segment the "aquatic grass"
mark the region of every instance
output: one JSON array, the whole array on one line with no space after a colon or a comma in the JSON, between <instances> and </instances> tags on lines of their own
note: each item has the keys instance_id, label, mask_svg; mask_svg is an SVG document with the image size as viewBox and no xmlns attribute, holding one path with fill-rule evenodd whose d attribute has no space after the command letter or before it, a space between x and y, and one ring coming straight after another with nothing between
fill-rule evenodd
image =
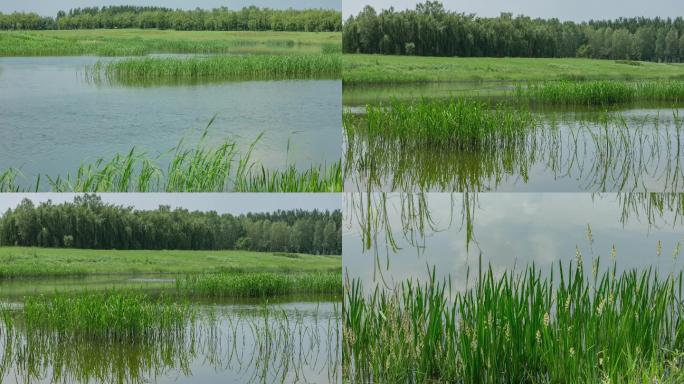
<instances>
[{"instance_id":1,"label":"aquatic grass","mask_svg":"<svg viewBox=\"0 0 684 384\"><path fill-rule=\"evenodd\" d=\"M329 166L312 166L308 169L300 170L291 163L282 170L269 170L252 161L252 153L264 134L259 134L246 150L241 152L237 143L229 139L225 139L217 145L209 143L208 131L215 117L209 123L194 146L188 146L184 137L174 147L157 155L151 155L147 152L134 147L126 154L116 154L109 159L103 158L81 165L76 172L62 176L38 175L30 187L21 187L19 180L24 177L18 170L11 168L0 174L0 192L40 191L46 186L53 192L219 192L229 191L250 192L338 192L342 190L342 179L341 160ZM163 162L169 163L164 170Z\"/></svg>"},{"instance_id":2,"label":"aquatic grass","mask_svg":"<svg viewBox=\"0 0 684 384\"><path fill-rule=\"evenodd\" d=\"M111 291L104 293L82 293L75 295L58 294L50 295L30 296L26 298L23 309L23 314L27 332L53 334L76 339L91 339L124 342L134 342L138 339L180 337L189 323L194 320L196 314L188 304L178 304L162 298L154 299L146 294Z\"/></svg>"},{"instance_id":3,"label":"aquatic grass","mask_svg":"<svg viewBox=\"0 0 684 384\"><path fill-rule=\"evenodd\" d=\"M662 278L652 269L617 272L615 265L604 272L585 273L581 261L565 268L561 263L546 279L533 264L523 273L507 272L500 276L489 269L479 272L474 286L452 296L450 280L437 281L433 272L425 283L406 281L392 292L376 289L369 297L364 293L361 281L355 280L346 283L343 311L343 377L350 381L424 383L433 382L484 383L525 382L531 383L592 382L639 383L643 380L672 383L684 380L684 324L682 320L682 272Z\"/></svg>"},{"instance_id":4,"label":"aquatic grass","mask_svg":"<svg viewBox=\"0 0 684 384\"><path fill-rule=\"evenodd\" d=\"M301 54L297 55L244 55L177 58L134 58L118 60L100 61L93 65L86 67L86 77L93 82L104 82L115 84L134 85L140 83L166 81L231 80L271 80L294 79L336 79L341 77L341 55L325 54Z\"/></svg>"},{"instance_id":5,"label":"aquatic grass","mask_svg":"<svg viewBox=\"0 0 684 384\"><path fill-rule=\"evenodd\" d=\"M444 146L454 149L498 148L502 146L514 145L517 139L523 139L526 133L536 127L536 122L532 114L523 110L516 110L500 105L493 109L485 103L467 99L461 99L449 101L434 101L425 99L420 101L407 103L394 100L387 105L367 105L365 116L358 116L348 111L344 112L343 123L345 131L353 133L360 130L371 140L375 138L396 140L401 143L420 144L431 146Z\"/></svg>"},{"instance_id":6,"label":"aquatic grass","mask_svg":"<svg viewBox=\"0 0 684 384\"><path fill-rule=\"evenodd\" d=\"M237 178L233 189L237 192L278 192L282 191L295 192L306 192L310 191L331 192L338 192L343 190L342 164L341 166L341 160L329 166L313 166L300 172L293 164L283 170L269 170L262 167L257 172L250 169L246 172L240 173Z\"/></svg>"},{"instance_id":7,"label":"aquatic grass","mask_svg":"<svg viewBox=\"0 0 684 384\"><path fill-rule=\"evenodd\" d=\"M645 81L635 82L609 81L591 81L583 82L563 81L536 83L524 85L518 85L514 94L521 101L537 104L570 105L604 106L616 104L632 103L637 101L660 102L672 102L676 103L684 101L684 81Z\"/></svg>"},{"instance_id":8,"label":"aquatic grass","mask_svg":"<svg viewBox=\"0 0 684 384\"><path fill-rule=\"evenodd\" d=\"M427 115L394 133L393 129L403 121L389 110L373 110L375 115L367 116L345 111L343 122L345 138L345 157L344 168L345 182L359 190L410 191L424 190L443 191L490 191L546 179L572 181L578 190L603 192L608 191L681 191L684 186L684 153L680 151L684 122L676 109L671 116L656 114L628 117L609 112L594 113L592 117L577 119L574 115L540 114L529 119L535 126L512 131L510 135L484 134L481 140L469 140L470 133L456 133L454 139L440 141L420 138L420 132L414 135L397 132L419 131L434 124L429 119L448 113L449 106L443 112L436 109L432 116Z\"/></svg>"},{"instance_id":9,"label":"aquatic grass","mask_svg":"<svg viewBox=\"0 0 684 384\"><path fill-rule=\"evenodd\" d=\"M333 295L342 293L342 279L341 272L322 272L314 273L309 272L288 274L282 273L228 273L189 275L177 279L176 284L177 292L182 295L206 297L244 297L267 298L280 295L301 294L328 294Z\"/></svg>"}]
</instances>

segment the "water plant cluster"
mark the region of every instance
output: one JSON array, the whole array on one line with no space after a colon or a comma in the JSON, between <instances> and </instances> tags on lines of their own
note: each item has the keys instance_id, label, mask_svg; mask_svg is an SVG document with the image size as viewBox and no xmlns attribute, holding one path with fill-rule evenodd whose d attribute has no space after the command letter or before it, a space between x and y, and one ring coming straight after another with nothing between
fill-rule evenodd
<instances>
[{"instance_id":1,"label":"water plant cluster","mask_svg":"<svg viewBox=\"0 0 684 384\"><path fill-rule=\"evenodd\" d=\"M480 272L472 286L463 292L451 293L451 280L437 281L433 271L429 280L424 283L406 281L391 292L377 288L368 298L360 281L354 280L346 284L343 312L344 340L343 363L345 379L357 382L399 382L418 383L441 382L479 383L529 382L534 383L575 382L680 382L683 378L684 327L682 321L682 274L671 274L661 279L653 269L618 272L615 265L600 273L596 259L591 272L585 271L579 254L577 262L550 272L550 277L542 277L540 270L533 265L523 272L508 271L502 275L494 274L491 268Z\"/></svg>"},{"instance_id":2,"label":"water plant cluster","mask_svg":"<svg viewBox=\"0 0 684 384\"><path fill-rule=\"evenodd\" d=\"M395 102L391 107L369 106L365 115L345 110L343 121L345 137L345 179L348 185L364 190L371 187L376 190L397 190L484 191L526 184L540 178L571 181L582 191L681 191L684 178L680 146L684 124L678 110L674 109L671 116L650 113L643 116L628 116L609 111L582 113L534 113L524 108L513 110L508 107L492 107L480 102L464 100L447 102L424 100L410 103Z\"/></svg>"},{"instance_id":3,"label":"water plant cluster","mask_svg":"<svg viewBox=\"0 0 684 384\"><path fill-rule=\"evenodd\" d=\"M12 378L24 384L46 379L51 382L117 382L144 383L171 375L175 378L192 376L200 368L192 362L200 360L205 368L248 383L282 382L305 383L322 378L331 383L340 382L341 340L340 312L337 303L330 308L315 308L316 314L264 305L242 310L228 310L196 304L181 304L128 291L112 291L105 294L80 293L72 295L60 294L36 297L22 309L0 307L0 379ZM105 321L112 321L112 328L106 327Z\"/></svg>"},{"instance_id":4,"label":"water plant cluster","mask_svg":"<svg viewBox=\"0 0 684 384\"><path fill-rule=\"evenodd\" d=\"M635 82L609 81L594 81L580 82L566 81L535 83L517 86L514 97L521 101L537 104L603 106L639 102L666 102L679 103L684 101L684 81L639 81Z\"/></svg>"},{"instance_id":5,"label":"water plant cluster","mask_svg":"<svg viewBox=\"0 0 684 384\"><path fill-rule=\"evenodd\" d=\"M227 139L215 146L209 146L206 129L197 144L189 147L182 138L177 146L157 155L133 147L128 153L115 155L110 158L100 158L93 162L82 164L75 172L60 176L39 174L34 181L26 182L21 171L15 168L10 168L0 172L0 192L42 191L63 192L221 192L227 191L242 192L335 192L342 191L341 161L328 165L312 165L307 169L301 170L292 164L286 165L284 170L269 170L251 160L252 153L261 135L253 142L245 152L241 152L236 142Z\"/></svg>"},{"instance_id":6,"label":"water plant cluster","mask_svg":"<svg viewBox=\"0 0 684 384\"><path fill-rule=\"evenodd\" d=\"M498 148L504 145L513 145L517 140L525 137L524 133L535 127L536 123L533 115L527 111L513 109L500 105L493 108L482 102L466 99L443 101L425 99L416 102L406 103L395 100L386 105L368 105L364 115L359 115L346 111L343 116L343 125L348 136L360 131L371 140L379 139L392 140L411 145L444 146L456 150L487 148Z\"/></svg>"},{"instance_id":7,"label":"water plant cluster","mask_svg":"<svg viewBox=\"0 0 684 384\"><path fill-rule=\"evenodd\" d=\"M194 275L189 275L176 280L176 290L181 295L205 297L250 297L267 298L281 295L304 294L336 295L342 293L342 276L340 271L330 271L328 272L314 272L285 274L281 273L245 273L241 274L229 273Z\"/></svg>"},{"instance_id":8,"label":"water plant cluster","mask_svg":"<svg viewBox=\"0 0 684 384\"><path fill-rule=\"evenodd\" d=\"M116 84L130 85L165 82L182 82L232 80L268 80L291 79L336 79L341 77L341 55L329 54L300 54L296 55L225 55L202 57L176 58L158 58L152 57L102 61L86 68L86 78L97 83L106 82Z\"/></svg>"}]
</instances>

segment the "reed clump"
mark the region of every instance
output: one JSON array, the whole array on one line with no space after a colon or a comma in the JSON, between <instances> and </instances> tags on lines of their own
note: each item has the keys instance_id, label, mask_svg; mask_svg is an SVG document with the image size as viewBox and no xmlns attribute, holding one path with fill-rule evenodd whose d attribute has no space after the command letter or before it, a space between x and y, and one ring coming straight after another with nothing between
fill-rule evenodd
<instances>
[{"instance_id":1,"label":"reed clump","mask_svg":"<svg viewBox=\"0 0 684 384\"><path fill-rule=\"evenodd\" d=\"M392 292L376 290L370 297L365 294L359 280L347 284L343 309L344 343L343 357L344 378L356 382L393 382L416 383L448 382L465 383L549 383L572 382L594 383L679 382L684 378L684 324L682 320L682 273L661 278L653 269L618 272L615 265L599 273L598 259L592 273L585 273L580 259L566 268L560 264L545 278L534 264L522 273L508 272L499 277L490 268L480 273L474 286L452 297L450 281L437 282L433 271L428 281L423 284L407 281Z\"/></svg>"},{"instance_id":2,"label":"reed clump","mask_svg":"<svg viewBox=\"0 0 684 384\"><path fill-rule=\"evenodd\" d=\"M515 96L521 100L537 104L568 105L603 106L643 101L654 102L679 102L684 101L684 81L644 81L636 82L614 81L588 81L584 82L564 81L555 81L524 85L519 85L516 89Z\"/></svg>"},{"instance_id":3,"label":"reed clump","mask_svg":"<svg viewBox=\"0 0 684 384\"><path fill-rule=\"evenodd\" d=\"M421 100L417 102L405 103L394 100L387 105L367 106L365 116L358 116L346 111L342 120L346 131L360 131L367 135L370 141L376 138L385 140L391 139L403 144L412 145L443 146L450 149L458 149L462 150L484 148L497 148L515 143L519 139L524 139L525 134L536 127L535 119L528 111L516 110L500 105L493 108L482 102L466 99L459 99L448 101Z\"/></svg>"},{"instance_id":4,"label":"reed clump","mask_svg":"<svg viewBox=\"0 0 684 384\"><path fill-rule=\"evenodd\" d=\"M144 294L112 291L104 293L82 293L75 295L60 294L33 296L27 297L24 304L23 315L27 332L39 334L48 334L77 339L91 339L121 342L135 342L139 340L155 339L179 336L196 316L195 310L187 304L175 303L162 298L154 299Z\"/></svg>"},{"instance_id":5,"label":"reed clump","mask_svg":"<svg viewBox=\"0 0 684 384\"><path fill-rule=\"evenodd\" d=\"M273 273L225 273L194 275L189 275L176 280L176 290L182 295L208 297L242 297L265 298L283 295L298 294L328 294L333 295L342 293L342 279L341 272L320 272L316 273L299 273L295 274Z\"/></svg>"},{"instance_id":6,"label":"reed clump","mask_svg":"<svg viewBox=\"0 0 684 384\"><path fill-rule=\"evenodd\" d=\"M335 79L341 77L341 55L331 54L299 54L295 55L227 55L203 57L175 58L134 58L106 61L100 61L93 65L86 68L86 77L95 82L105 81L109 83L132 84L160 81L237 80L274 80L297 79Z\"/></svg>"}]
</instances>

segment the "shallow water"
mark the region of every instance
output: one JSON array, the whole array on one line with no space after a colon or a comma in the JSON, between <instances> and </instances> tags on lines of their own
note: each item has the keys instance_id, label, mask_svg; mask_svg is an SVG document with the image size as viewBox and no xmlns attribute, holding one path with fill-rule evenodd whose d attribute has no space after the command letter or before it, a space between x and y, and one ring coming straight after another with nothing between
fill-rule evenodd
<instances>
[{"instance_id":1,"label":"shallow water","mask_svg":"<svg viewBox=\"0 0 684 384\"><path fill-rule=\"evenodd\" d=\"M260 383L283 382L312 383L341 383L341 372L338 365L341 358L340 339L340 303L327 298L305 297L280 297L266 302L259 300L227 300L217 299L197 300L192 304L199 312L197 319L173 339L154 339L144 338L135 344L123 344L112 341L62 340L56 335L31 336L19 325L10 333L0 321L0 383L55 383L59 382L82 383L119 382L134 383L169 383L173 382L196 383ZM169 287L169 277L146 275L142 276L93 276L81 278L36 279L4 281L0 285L0 305L12 309L16 317L21 313L23 296L43 293L48 294L57 290L62 292L89 291L112 288L141 289L150 293Z\"/></svg>"},{"instance_id":2,"label":"shallow water","mask_svg":"<svg viewBox=\"0 0 684 384\"><path fill-rule=\"evenodd\" d=\"M36 58L0 58L0 169L19 167L29 181L37 172L55 177L75 172L80 164L119 153L127 154L133 146L149 152L153 156L176 146L181 138L188 137L187 143L194 143L213 116L217 116L209 133L210 141L236 140L245 151L262 131L264 136L254 150L252 159L269 168L282 168L287 164L295 164L301 169L325 163L330 164L340 159L340 134L341 82L335 80L258 81L211 83L190 85L129 87L91 84L84 77L84 67L102 59L95 57L40 57Z\"/></svg>"},{"instance_id":3,"label":"shallow water","mask_svg":"<svg viewBox=\"0 0 684 384\"><path fill-rule=\"evenodd\" d=\"M343 269L350 279L360 278L369 294L377 284L390 287L407 279L425 280L433 266L438 279L451 278L453 290L463 290L472 285L480 264L486 269L490 264L496 276L515 270L521 272L533 264L547 277L553 265L557 269L560 260L566 268L569 262L576 262L578 249L588 271L595 258L600 259L600 269L616 264L618 270L654 268L662 275L682 270L684 255L676 255L676 249L684 247L684 195L553 193L502 193L458 194L432 193L412 195L395 193L383 195L369 194L346 194L345 227ZM610 257L614 245L616 252L615 258ZM470 286L467 280L470 267Z\"/></svg>"},{"instance_id":4,"label":"shallow water","mask_svg":"<svg viewBox=\"0 0 684 384\"><path fill-rule=\"evenodd\" d=\"M406 148L395 145L392 140L375 140L371 145L361 132L350 140L348 135L345 146L347 164L345 190L354 191L423 191L575 192L627 192L631 191L676 192L684 191L684 153L682 143L684 109L654 109L634 108L624 111L607 113L596 110L577 112L535 112L541 122L540 128L530 131L521 143L515 143L507 148L494 148L471 152L455 151L437 147ZM611 116L612 122L604 123L605 116Z\"/></svg>"}]
</instances>

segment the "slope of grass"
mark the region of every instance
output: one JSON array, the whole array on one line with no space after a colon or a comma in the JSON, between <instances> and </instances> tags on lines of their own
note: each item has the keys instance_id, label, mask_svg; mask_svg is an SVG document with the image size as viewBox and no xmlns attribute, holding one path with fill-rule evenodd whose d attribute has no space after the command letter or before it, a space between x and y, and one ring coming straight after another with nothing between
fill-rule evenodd
<instances>
[{"instance_id":1,"label":"slope of grass","mask_svg":"<svg viewBox=\"0 0 684 384\"><path fill-rule=\"evenodd\" d=\"M426 82L489 81L535 81L558 80L599 80L603 79L624 80L657 79L684 79L684 64L641 62L637 66L611 60L535 58L454 58L428 57L345 54L343 58L343 80L345 84L368 84Z\"/></svg>"},{"instance_id":2,"label":"slope of grass","mask_svg":"<svg viewBox=\"0 0 684 384\"><path fill-rule=\"evenodd\" d=\"M219 251L148 250L96 250L48 248L0 247L0 278L98 274L129 274L162 273L177 274L181 273L256 272L328 271L341 268L341 258L334 256L323 256L300 254L298 258L289 258L266 252L234 251L233 250Z\"/></svg>"},{"instance_id":3,"label":"slope of grass","mask_svg":"<svg viewBox=\"0 0 684 384\"><path fill-rule=\"evenodd\" d=\"M342 51L333 47L341 47L341 33L269 32L242 32L188 31L127 29L117 30L104 30L8 31L0 31L0 56L56 56L79 55L116 56L133 56L154 53L284 53L314 53Z\"/></svg>"}]
</instances>

